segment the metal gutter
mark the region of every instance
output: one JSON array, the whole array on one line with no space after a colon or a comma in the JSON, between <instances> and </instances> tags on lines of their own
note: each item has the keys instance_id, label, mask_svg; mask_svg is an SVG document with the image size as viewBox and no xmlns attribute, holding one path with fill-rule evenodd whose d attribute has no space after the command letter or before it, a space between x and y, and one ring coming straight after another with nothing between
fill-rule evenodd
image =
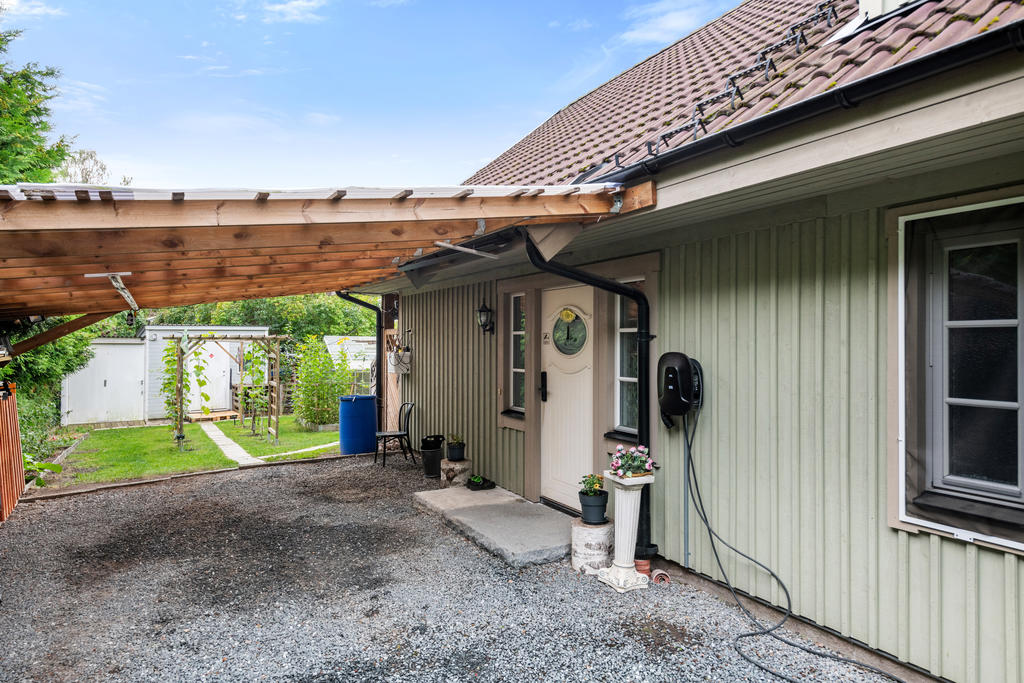
<instances>
[{"instance_id":1,"label":"metal gutter","mask_svg":"<svg viewBox=\"0 0 1024 683\"><path fill-rule=\"evenodd\" d=\"M650 307L646 296L642 291L617 281L553 261L546 261L524 228L516 228L525 243L526 251L530 261L538 270L556 275L631 299L637 303L638 371L638 440L640 444L650 445L650 403L651 397L650 376L650 343L654 337L650 335ZM647 559L657 554L659 548L651 542L650 503L650 485L645 485L642 490L639 525L636 546L636 558Z\"/></svg>"},{"instance_id":2,"label":"metal gutter","mask_svg":"<svg viewBox=\"0 0 1024 683\"><path fill-rule=\"evenodd\" d=\"M376 373L375 386L377 421L377 431L383 431L384 381L386 369L384 365L383 330L383 313L381 308L357 298L347 292L335 291L336 295L340 298L375 312L376 318Z\"/></svg>"},{"instance_id":3,"label":"metal gutter","mask_svg":"<svg viewBox=\"0 0 1024 683\"><path fill-rule=\"evenodd\" d=\"M738 147L749 140L833 111L853 108L862 102L945 72L1010 51L1024 51L1024 21L1016 21L1002 28L992 29L972 39L955 44L919 58L887 69L878 73L832 89L808 99L758 117L750 121L711 134L658 155L648 157L628 166L598 177L592 182L614 182L625 183L649 177L683 162L721 149Z\"/></svg>"}]
</instances>

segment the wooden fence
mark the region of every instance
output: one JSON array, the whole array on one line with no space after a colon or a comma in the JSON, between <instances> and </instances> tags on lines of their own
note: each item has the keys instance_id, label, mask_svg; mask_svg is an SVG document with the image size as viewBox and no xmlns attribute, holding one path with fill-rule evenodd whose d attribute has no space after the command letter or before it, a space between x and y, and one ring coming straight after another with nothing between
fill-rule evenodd
<instances>
[{"instance_id":1,"label":"wooden fence","mask_svg":"<svg viewBox=\"0 0 1024 683\"><path fill-rule=\"evenodd\" d=\"M5 521L11 514L25 488L25 484L15 391L15 385L9 384L9 392L0 387L0 522Z\"/></svg>"}]
</instances>

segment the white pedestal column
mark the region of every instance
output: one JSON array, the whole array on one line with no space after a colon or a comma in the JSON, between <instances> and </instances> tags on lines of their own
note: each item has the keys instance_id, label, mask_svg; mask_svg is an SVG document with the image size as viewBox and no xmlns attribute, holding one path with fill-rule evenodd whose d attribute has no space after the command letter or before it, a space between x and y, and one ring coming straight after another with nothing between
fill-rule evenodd
<instances>
[{"instance_id":1,"label":"white pedestal column","mask_svg":"<svg viewBox=\"0 0 1024 683\"><path fill-rule=\"evenodd\" d=\"M611 567L598 570L598 580L621 592L645 588L649 585L649 578L635 570L634 559L639 516L641 492L644 485L654 481L653 475L638 477L619 477L606 469L604 473L605 481L611 481L614 485L615 507L615 526L614 559Z\"/></svg>"}]
</instances>

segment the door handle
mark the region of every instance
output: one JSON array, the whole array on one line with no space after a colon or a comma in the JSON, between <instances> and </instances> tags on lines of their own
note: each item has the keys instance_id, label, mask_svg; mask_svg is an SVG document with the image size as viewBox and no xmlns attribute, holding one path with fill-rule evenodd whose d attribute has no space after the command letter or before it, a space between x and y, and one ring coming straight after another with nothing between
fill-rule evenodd
<instances>
[{"instance_id":1,"label":"door handle","mask_svg":"<svg viewBox=\"0 0 1024 683\"><path fill-rule=\"evenodd\" d=\"M540 399L542 402L546 402L548 397L547 384L547 372L543 370L540 374Z\"/></svg>"}]
</instances>

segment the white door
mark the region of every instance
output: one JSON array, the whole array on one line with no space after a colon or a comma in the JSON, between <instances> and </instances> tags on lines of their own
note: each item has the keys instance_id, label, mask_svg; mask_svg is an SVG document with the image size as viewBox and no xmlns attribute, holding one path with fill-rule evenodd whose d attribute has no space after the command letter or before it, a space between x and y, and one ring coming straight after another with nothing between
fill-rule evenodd
<instances>
[{"instance_id":1,"label":"white door","mask_svg":"<svg viewBox=\"0 0 1024 683\"><path fill-rule=\"evenodd\" d=\"M102 340L92 343L94 355L86 366L64 379L62 387L62 424L87 424L109 422L122 422L142 420L144 405L145 348L142 342L134 339Z\"/></svg>"},{"instance_id":2,"label":"white door","mask_svg":"<svg viewBox=\"0 0 1024 683\"><path fill-rule=\"evenodd\" d=\"M593 320L594 299L593 289L588 286L574 286L543 291L540 320L541 330L541 371L546 373L547 399L541 403L541 496L574 509L579 509L578 493L581 478L593 470Z\"/></svg>"},{"instance_id":3,"label":"white door","mask_svg":"<svg viewBox=\"0 0 1024 683\"><path fill-rule=\"evenodd\" d=\"M237 343L232 344L225 342L216 343L208 341L200 348L206 363L204 373L207 384L202 389L198 388L194 375L191 379L191 385L188 412L201 412L203 404L201 392L205 392L211 399L205 405L212 411L230 410L231 406L231 393L230 384L232 367L237 365L233 358L223 349L225 348L233 353L238 353Z\"/></svg>"}]
</instances>

